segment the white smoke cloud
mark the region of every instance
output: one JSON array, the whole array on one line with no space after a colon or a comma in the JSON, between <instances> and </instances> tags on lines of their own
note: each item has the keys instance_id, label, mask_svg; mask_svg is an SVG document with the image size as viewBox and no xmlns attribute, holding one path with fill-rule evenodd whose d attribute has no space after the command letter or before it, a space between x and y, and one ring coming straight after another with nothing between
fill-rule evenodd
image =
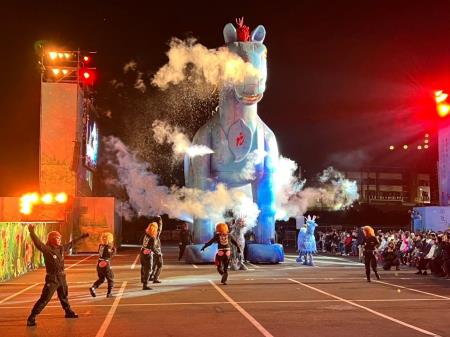
<instances>
[{"instance_id":1,"label":"white smoke cloud","mask_svg":"<svg viewBox=\"0 0 450 337\"><path fill-rule=\"evenodd\" d=\"M126 74L130 72L135 72L136 74L136 78L133 87L143 93L145 92L147 88L144 81L144 73L140 71L138 71L138 65L136 61L132 60L131 60L123 66L123 73ZM115 88L119 88L124 86L124 84L115 80L114 79L111 83Z\"/></svg>"},{"instance_id":2,"label":"white smoke cloud","mask_svg":"<svg viewBox=\"0 0 450 337\"><path fill-rule=\"evenodd\" d=\"M241 180L254 180L255 178L256 169L256 165L260 163L263 160L267 153L264 151L260 151L256 150L248 154L246 163L243 169L239 172L239 176Z\"/></svg>"},{"instance_id":3,"label":"white smoke cloud","mask_svg":"<svg viewBox=\"0 0 450 337\"><path fill-rule=\"evenodd\" d=\"M170 48L167 54L169 59L168 63L158 70L153 79L152 84L162 89L166 89L170 84L175 85L186 79L187 73L186 71L189 64L193 66L192 70L196 77L205 81L210 84L218 86L225 82L230 82L234 84L243 83L245 76L259 76L259 70L225 47L217 49L211 50L200 44L194 39L183 41L179 39L173 38L170 43Z\"/></svg>"},{"instance_id":4,"label":"white smoke cloud","mask_svg":"<svg viewBox=\"0 0 450 337\"><path fill-rule=\"evenodd\" d=\"M130 71L136 71L137 69L137 64L133 59L123 66L123 71L125 74L129 72Z\"/></svg>"},{"instance_id":5,"label":"white smoke cloud","mask_svg":"<svg viewBox=\"0 0 450 337\"><path fill-rule=\"evenodd\" d=\"M153 130L154 134L154 138L156 142L160 144L166 143L172 144L172 148L176 159L181 160L186 153L190 157L199 156L214 153L211 149L204 145L192 145L188 138L178 127L174 127L163 121L155 120L152 125Z\"/></svg>"},{"instance_id":6,"label":"white smoke cloud","mask_svg":"<svg viewBox=\"0 0 450 337\"><path fill-rule=\"evenodd\" d=\"M277 210L276 219L286 219L290 217L298 218L304 215L308 209L315 207L324 207L329 209L338 210L343 209L351 205L359 196L357 190L357 186L356 181L351 181L345 178L343 174L336 170L330 167L323 171L319 178L320 186L316 187L304 187L306 181L299 180L294 174L297 168L297 164L291 160L286 158L280 157L275 177L276 187Z\"/></svg>"},{"instance_id":7,"label":"white smoke cloud","mask_svg":"<svg viewBox=\"0 0 450 337\"><path fill-rule=\"evenodd\" d=\"M144 82L143 75L143 73L142 72L138 72L137 75L136 82L135 80L134 88L142 92L143 94L146 90L146 86Z\"/></svg>"},{"instance_id":8,"label":"white smoke cloud","mask_svg":"<svg viewBox=\"0 0 450 337\"><path fill-rule=\"evenodd\" d=\"M256 224L259 211L250 194L242 189L227 189L224 184L218 184L213 191L203 191L191 188L167 187L159 184L159 177L152 172L149 164L139 159L136 154L132 152L117 138L111 136L103 139L106 151L114 158L107 163L113 166L117 173L117 179L111 178L104 180L107 185L123 187L127 191L128 199L121 208L127 212L123 215L130 217L132 213L147 216L162 214L167 214L171 217L186 219L192 217L209 219L215 222L224 221L225 214L231 212L245 218L248 225L252 226ZM320 186L304 188L305 181L298 179L294 174L298 165L290 159L280 157L276 169L275 181L277 219L285 219L289 217L301 217L310 208L320 206L336 210L350 206L358 197L356 182L345 179L344 175L330 167L323 171L319 178ZM168 126L163 123L158 127Z\"/></svg>"},{"instance_id":9,"label":"white smoke cloud","mask_svg":"<svg viewBox=\"0 0 450 337\"><path fill-rule=\"evenodd\" d=\"M149 216L161 214L166 214L174 218L184 218L188 215L199 218L209 219L215 222L223 221L225 213L231 210L233 213L240 214L244 212L249 223L255 223L259 212L258 207L246 193L240 190L229 190L222 184L218 184L214 191L204 191L184 187L180 188L175 187L169 188L159 184L159 177L152 172L149 164L142 161L123 144L118 138L110 136L103 139L106 151L113 159L109 160L108 164L113 166L117 172L118 178L107 180L111 185L125 188L129 198L127 202L130 208L134 210L135 214Z\"/></svg>"},{"instance_id":10,"label":"white smoke cloud","mask_svg":"<svg viewBox=\"0 0 450 337\"><path fill-rule=\"evenodd\" d=\"M114 79L110 81L110 84L116 89L118 89L124 87L124 83L119 81L115 79Z\"/></svg>"},{"instance_id":11,"label":"white smoke cloud","mask_svg":"<svg viewBox=\"0 0 450 337\"><path fill-rule=\"evenodd\" d=\"M330 193L320 201L326 206L330 207L336 210L344 208L350 206L353 202L359 198L358 190L356 181L351 181L345 178L344 174L336 170L332 166L323 171L321 176L319 177L319 181L324 184L331 193Z\"/></svg>"}]
</instances>

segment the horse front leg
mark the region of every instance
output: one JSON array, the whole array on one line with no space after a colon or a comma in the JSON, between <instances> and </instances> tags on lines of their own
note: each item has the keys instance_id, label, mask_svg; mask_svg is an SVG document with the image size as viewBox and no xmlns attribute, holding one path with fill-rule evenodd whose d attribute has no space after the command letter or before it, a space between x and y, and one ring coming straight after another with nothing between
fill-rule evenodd
<instances>
[{"instance_id":1,"label":"horse front leg","mask_svg":"<svg viewBox=\"0 0 450 337\"><path fill-rule=\"evenodd\" d=\"M255 239L256 243L263 244L269 244L274 243L275 239L274 237L275 231L275 193L273 183L273 176L272 172L264 172L261 178L256 180L253 184L253 191L254 197L260 211L257 224L254 229Z\"/></svg>"},{"instance_id":2,"label":"horse front leg","mask_svg":"<svg viewBox=\"0 0 450 337\"><path fill-rule=\"evenodd\" d=\"M253 198L257 204L260 211L257 224L254 229L255 239L256 243L248 245L248 261L259 263L276 263L284 261L284 254L283 247L278 244L274 244L275 240L275 214L276 210L275 205L274 170L274 163L271 156L267 155L264 161L264 166L260 169L256 179L252 184Z\"/></svg>"}]
</instances>

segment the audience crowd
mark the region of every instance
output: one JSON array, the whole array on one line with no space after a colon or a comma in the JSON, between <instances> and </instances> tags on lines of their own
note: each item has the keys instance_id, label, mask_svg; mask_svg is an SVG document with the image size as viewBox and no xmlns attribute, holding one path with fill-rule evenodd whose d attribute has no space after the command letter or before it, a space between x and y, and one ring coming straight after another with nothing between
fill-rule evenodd
<instances>
[{"instance_id":1,"label":"audience crowd","mask_svg":"<svg viewBox=\"0 0 450 337\"><path fill-rule=\"evenodd\" d=\"M439 277L450 277L450 231L444 232L412 232L399 230L395 231L384 231L378 230L377 236L380 243L377 254L378 262L386 271L394 267L397 271L402 266L417 268L416 274L425 275L433 275ZM357 256L362 262L362 249L361 245L364 236L361 227L357 229L344 231L330 230L325 232L321 231L316 231L316 239L318 252L327 253L345 256Z\"/></svg>"}]
</instances>

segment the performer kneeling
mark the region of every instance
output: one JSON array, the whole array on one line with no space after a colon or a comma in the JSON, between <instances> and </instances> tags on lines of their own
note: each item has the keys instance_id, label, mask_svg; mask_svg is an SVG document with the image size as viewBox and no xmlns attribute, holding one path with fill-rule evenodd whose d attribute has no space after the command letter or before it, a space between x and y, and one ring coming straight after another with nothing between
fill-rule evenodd
<instances>
[{"instance_id":1,"label":"performer kneeling","mask_svg":"<svg viewBox=\"0 0 450 337\"><path fill-rule=\"evenodd\" d=\"M157 236L158 228L158 224L155 222L151 222L148 226L145 231L145 235L143 241L140 253L141 273L141 281L143 285L143 290L153 290L148 286L148 282L150 278L150 273L152 269L152 265L153 253L156 249L155 245L155 241Z\"/></svg>"},{"instance_id":2,"label":"performer kneeling","mask_svg":"<svg viewBox=\"0 0 450 337\"><path fill-rule=\"evenodd\" d=\"M97 269L98 279L94 283L89 289L90 293L92 297L96 297L96 290L106 279L108 284L107 293L106 297L113 297L111 292L114 284L114 275L111 269L110 261L112 257L116 251L115 247L113 246L114 238L113 234L109 232L104 232L101 237L101 243L98 250L99 256L96 268Z\"/></svg>"},{"instance_id":3,"label":"performer kneeling","mask_svg":"<svg viewBox=\"0 0 450 337\"><path fill-rule=\"evenodd\" d=\"M367 280L369 282L371 282L370 277L370 268L371 266L377 278L379 281L380 277L377 271L377 262L375 254L377 248L380 244L378 240L375 235L374 230L371 226L364 226L363 228L364 238L363 243L365 268Z\"/></svg>"},{"instance_id":4,"label":"performer kneeling","mask_svg":"<svg viewBox=\"0 0 450 337\"><path fill-rule=\"evenodd\" d=\"M56 290L57 294L62 307L65 311L65 318L78 318L78 316L71 308L68 299L68 287L64 270L64 253L72 248L73 244L82 239L88 237L87 233L82 235L66 244L61 245L61 234L55 230L48 233L47 242L45 245L35 234L34 225L30 224L28 227L31 238L36 248L42 252L43 254L46 270L45 283L40 298L35 304L27 320L27 326L36 326L36 317L45 307L51 299Z\"/></svg>"},{"instance_id":5,"label":"performer kneeling","mask_svg":"<svg viewBox=\"0 0 450 337\"><path fill-rule=\"evenodd\" d=\"M228 232L228 228L227 224L223 223L216 224L216 232L213 238L206 243L204 245L201 249L202 252L209 246L215 242L218 243L218 251L215 258L215 262L218 271L221 276L222 274L221 283L225 285L228 277L228 267L230 259L231 251L231 247L230 242L236 247L239 254L241 253L238 243L234 239Z\"/></svg>"}]
</instances>

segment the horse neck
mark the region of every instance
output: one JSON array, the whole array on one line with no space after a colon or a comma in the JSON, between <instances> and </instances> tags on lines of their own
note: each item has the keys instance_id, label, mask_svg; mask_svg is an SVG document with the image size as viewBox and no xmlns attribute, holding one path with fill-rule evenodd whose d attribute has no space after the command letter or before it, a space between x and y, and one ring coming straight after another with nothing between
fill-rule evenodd
<instances>
[{"instance_id":1,"label":"horse neck","mask_svg":"<svg viewBox=\"0 0 450 337\"><path fill-rule=\"evenodd\" d=\"M228 130L227 129L237 121L241 119L245 121L248 126L254 131L258 118L257 111L257 104L245 105L239 102L235 97L233 90L223 90L221 94L219 105L220 123L224 129Z\"/></svg>"}]
</instances>

